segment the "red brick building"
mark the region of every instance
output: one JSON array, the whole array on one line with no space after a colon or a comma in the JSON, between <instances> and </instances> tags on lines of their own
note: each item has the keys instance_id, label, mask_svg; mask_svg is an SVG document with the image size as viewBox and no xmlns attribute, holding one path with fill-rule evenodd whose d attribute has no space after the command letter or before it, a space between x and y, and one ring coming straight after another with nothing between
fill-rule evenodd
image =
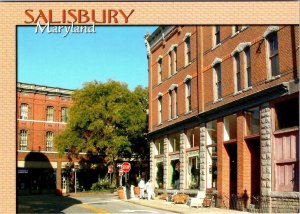
<instances>
[{"instance_id":1,"label":"red brick building","mask_svg":"<svg viewBox=\"0 0 300 214\"><path fill-rule=\"evenodd\" d=\"M71 104L72 104L71 97L72 90L22 83L18 83L17 86L17 163L18 170L17 185L19 192L28 192L32 193L51 192L56 189L61 189L61 172L62 164L65 165L68 161L67 157L60 158L54 147L53 138L56 133L64 129L68 119L68 110Z\"/></svg>"},{"instance_id":2,"label":"red brick building","mask_svg":"<svg viewBox=\"0 0 300 214\"><path fill-rule=\"evenodd\" d=\"M86 158L86 154L79 154L78 158L71 157L66 154L62 157L59 156L54 144L53 139L56 134L64 129L68 120L68 114L69 108L72 104L71 95L73 91L66 89L37 85L22 83L18 83L17 86L17 172L17 184L18 194L50 193L56 190L60 192L68 191L69 187L74 189L74 172L69 172L73 167L79 165L81 169ZM97 174L95 181L97 181Z\"/></svg>"},{"instance_id":3,"label":"red brick building","mask_svg":"<svg viewBox=\"0 0 300 214\"><path fill-rule=\"evenodd\" d=\"M236 201L232 195L247 199L245 205L250 208L257 204L258 197L261 209L263 205L268 211L289 211L284 204L288 201L290 211L297 211L299 206L299 80L299 26L162 26L146 37L149 65L149 136L151 140L151 163L150 174L157 188L166 189L170 192L180 191L192 194L200 190L217 195L217 206L236 208Z\"/></svg>"}]
</instances>

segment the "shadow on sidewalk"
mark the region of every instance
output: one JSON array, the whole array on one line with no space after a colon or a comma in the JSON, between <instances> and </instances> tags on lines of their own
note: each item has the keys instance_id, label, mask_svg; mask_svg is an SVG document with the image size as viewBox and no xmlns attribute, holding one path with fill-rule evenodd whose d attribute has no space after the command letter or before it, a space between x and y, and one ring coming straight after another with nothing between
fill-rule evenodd
<instances>
[{"instance_id":1,"label":"shadow on sidewalk","mask_svg":"<svg viewBox=\"0 0 300 214\"><path fill-rule=\"evenodd\" d=\"M50 195L36 195L18 196L17 199L17 213L63 213L63 210L67 209L67 208L76 204L82 203L78 200L65 196L60 196L52 195L48 194Z\"/></svg>"}]
</instances>

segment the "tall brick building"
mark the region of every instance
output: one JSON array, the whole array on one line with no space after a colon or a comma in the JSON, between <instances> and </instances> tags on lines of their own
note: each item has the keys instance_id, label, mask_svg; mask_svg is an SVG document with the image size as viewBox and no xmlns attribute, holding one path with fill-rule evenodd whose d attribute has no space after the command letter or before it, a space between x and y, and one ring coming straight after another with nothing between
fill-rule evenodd
<instances>
[{"instance_id":1,"label":"tall brick building","mask_svg":"<svg viewBox=\"0 0 300 214\"><path fill-rule=\"evenodd\" d=\"M248 198L246 206L254 204L256 199L264 200L264 206L270 211L283 208L288 201L290 211L297 211L299 206L299 80L299 26L237 26L160 26L150 35L146 35L146 41L149 64L149 133L151 148L151 157L150 174L157 188L171 192L179 191L191 194L201 190L217 196L217 206L232 208L233 200L232 195Z\"/></svg>"}]
</instances>

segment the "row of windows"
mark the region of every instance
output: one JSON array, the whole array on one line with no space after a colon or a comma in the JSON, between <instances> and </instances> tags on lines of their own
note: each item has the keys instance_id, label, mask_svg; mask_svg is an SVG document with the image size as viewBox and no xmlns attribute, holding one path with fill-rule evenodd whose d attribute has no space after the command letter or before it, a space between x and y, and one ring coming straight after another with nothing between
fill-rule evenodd
<instances>
[{"instance_id":1,"label":"row of windows","mask_svg":"<svg viewBox=\"0 0 300 214\"><path fill-rule=\"evenodd\" d=\"M234 64L234 79L235 93L241 92L243 88L241 81L241 74L244 78L244 88L247 89L252 87L251 57L251 51L250 47L251 43L242 43L232 52ZM278 41L277 32L274 32L266 36L267 43L268 49L268 59L270 71L271 71L269 77L273 78L278 76L280 72L279 71L278 46ZM214 100L217 101L222 99L222 70L221 65L222 59L216 58L212 64L214 72L213 78L214 92ZM178 114L177 91L177 87L172 90L169 90L169 119L177 118ZM190 112L192 110L191 101L191 83L190 79L185 80L185 86L186 90L185 95L185 100L186 112ZM158 124L162 124L162 95L158 97ZM241 64L240 53L243 52L244 71L241 70Z\"/></svg>"},{"instance_id":2,"label":"row of windows","mask_svg":"<svg viewBox=\"0 0 300 214\"><path fill-rule=\"evenodd\" d=\"M241 77L242 73L241 68L240 52L242 51L244 54L244 86L246 89L251 87L252 85L251 62L251 58L250 43L241 43L239 48L244 49L242 50L232 52L234 64L234 79L235 93L241 92L242 88ZM273 32L266 37L267 44L268 68L268 78L271 79L280 75L279 67L278 46L278 39L277 32ZM214 74L214 101L218 100L222 98L222 72L221 65L222 60L217 58L213 64Z\"/></svg>"},{"instance_id":3,"label":"row of windows","mask_svg":"<svg viewBox=\"0 0 300 214\"><path fill-rule=\"evenodd\" d=\"M169 99L169 108L168 106L169 112L169 120L174 119L178 117L178 113L177 90L178 85L173 84L170 88L168 93ZM191 94L192 96L191 80L191 76L190 78L189 74L185 80L185 108L186 113L188 113L192 111L192 101ZM162 111L163 107L162 102L162 95L161 92L158 96L158 124L161 124L162 122Z\"/></svg>"},{"instance_id":4,"label":"row of windows","mask_svg":"<svg viewBox=\"0 0 300 214\"><path fill-rule=\"evenodd\" d=\"M22 103L21 106L20 119L25 119L23 120L29 119L29 108L28 104L24 103ZM52 106L48 106L46 110L46 121L53 122L54 120L54 107ZM62 122L66 123L68 120L68 108L66 107L62 107L61 110L61 122Z\"/></svg>"},{"instance_id":5,"label":"row of windows","mask_svg":"<svg viewBox=\"0 0 300 214\"><path fill-rule=\"evenodd\" d=\"M168 64L168 75L169 77L173 75L177 72L178 69L177 64L177 45L172 45L168 53L168 59L169 63ZM187 33L184 38L184 42L185 50L184 52L185 56L185 66L189 65L191 62L191 38L190 40L191 34L189 33ZM158 58L157 62L158 64L158 84L162 82L162 72L163 74L162 65L162 58L161 54Z\"/></svg>"},{"instance_id":6,"label":"row of windows","mask_svg":"<svg viewBox=\"0 0 300 214\"><path fill-rule=\"evenodd\" d=\"M172 45L168 53L168 75L169 77L176 73L178 69L177 66L177 46L179 45ZM191 33L186 33L186 34L183 40L184 42L184 65L186 66L190 64L192 59L191 56ZM221 40L221 35L220 26L218 25L213 28L213 47L217 46L220 44ZM157 60L158 66L158 84L162 82L162 72L163 74L162 65L162 56L160 55ZM247 27L243 26L236 25L232 27L232 34L234 35L240 32L241 30L246 28Z\"/></svg>"},{"instance_id":7,"label":"row of windows","mask_svg":"<svg viewBox=\"0 0 300 214\"><path fill-rule=\"evenodd\" d=\"M19 150L27 151L28 149L28 131L26 130L21 130L20 133L20 139ZM46 133L46 141L45 145L46 151L53 151L53 132L49 131L47 132Z\"/></svg>"}]
</instances>

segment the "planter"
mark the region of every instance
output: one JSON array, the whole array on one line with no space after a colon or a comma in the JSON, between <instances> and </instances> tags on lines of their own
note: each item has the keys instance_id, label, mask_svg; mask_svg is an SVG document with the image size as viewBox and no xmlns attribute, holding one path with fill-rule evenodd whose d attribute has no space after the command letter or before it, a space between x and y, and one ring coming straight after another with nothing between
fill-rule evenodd
<instances>
[{"instance_id":1,"label":"planter","mask_svg":"<svg viewBox=\"0 0 300 214\"><path fill-rule=\"evenodd\" d=\"M134 193L135 195L139 195L140 193L140 188L138 187L134 187Z\"/></svg>"},{"instance_id":2,"label":"planter","mask_svg":"<svg viewBox=\"0 0 300 214\"><path fill-rule=\"evenodd\" d=\"M124 189L122 188L123 189L118 189L117 191L119 199L124 199L125 197L124 193Z\"/></svg>"}]
</instances>

